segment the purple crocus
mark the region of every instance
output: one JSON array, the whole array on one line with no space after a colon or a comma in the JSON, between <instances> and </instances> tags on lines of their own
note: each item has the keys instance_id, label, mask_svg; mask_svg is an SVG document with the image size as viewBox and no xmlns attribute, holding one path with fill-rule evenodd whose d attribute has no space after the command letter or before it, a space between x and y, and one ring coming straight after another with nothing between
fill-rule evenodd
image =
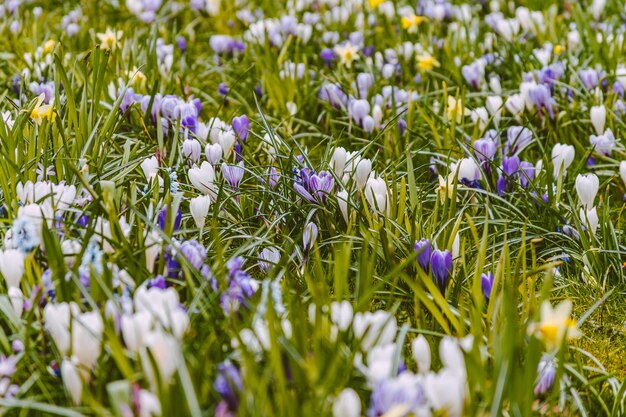
<instances>
[{"instance_id":1,"label":"purple crocus","mask_svg":"<svg viewBox=\"0 0 626 417\"><path fill-rule=\"evenodd\" d=\"M527 128L520 126L511 126L507 131L507 140L504 146L504 153L508 155L508 154L515 155L519 154L532 140L532 132Z\"/></svg>"},{"instance_id":2,"label":"purple crocus","mask_svg":"<svg viewBox=\"0 0 626 417\"><path fill-rule=\"evenodd\" d=\"M230 411L235 412L237 411L239 403L239 394L243 388L243 382L239 370L232 364L226 361L219 364L218 367L218 374L213 386L215 390L219 393L226 402Z\"/></svg>"},{"instance_id":3,"label":"purple crocus","mask_svg":"<svg viewBox=\"0 0 626 417\"><path fill-rule=\"evenodd\" d=\"M322 171L318 174L315 174L311 176L309 184L313 197L319 202L323 204L332 190L334 185L334 179L332 175L327 171Z\"/></svg>"},{"instance_id":4,"label":"purple crocus","mask_svg":"<svg viewBox=\"0 0 626 417\"><path fill-rule=\"evenodd\" d=\"M555 364L554 359L545 357L543 357L539 363L537 371L538 375L538 380L534 390L535 395L539 397L544 395L550 390L554 383L556 375L556 368Z\"/></svg>"},{"instance_id":5,"label":"purple crocus","mask_svg":"<svg viewBox=\"0 0 626 417\"><path fill-rule=\"evenodd\" d=\"M449 280L449 277L452 264L452 255L448 249L442 251L436 248L431 255L431 261L430 265L437 284L443 295L444 294Z\"/></svg>"},{"instance_id":6,"label":"purple crocus","mask_svg":"<svg viewBox=\"0 0 626 417\"><path fill-rule=\"evenodd\" d=\"M424 238L419 241L414 243L414 250L417 254L417 260L422 269L426 272L429 272L430 261L433 249L430 241Z\"/></svg>"},{"instance_id":7,"label":"purple crocus","mask_svg":"<svg viewBox=\"0 0 626 417\"><path fill-rule=\"evenodd\" d=\"M232 126L234 131L239 138L244 142L246 142L248 136L250 124L247 115L244 115L233 118L232 122Z\"/></svg>"},{"instance_id":8,"label":"purple crocus","mask_svg":"<svg viewBox=\"0 0 626 417\"><path fill-rule=\"evenodd\" d=\"M225 163L222 163L221 170L223 176L225 180L229 183L232 188L238 188L241 181L244 175L244 168L243 161L241 161L235 165L229 165Z\"/></svg>"},{"instance_id":9,"label":"purple crocus","mask_svg":"<svg viewBox=\"0 0 626 417\"><path fill-rule=\"evenodd\" d=\"M195 239L182 242L180 247L180 251L187 260L191 265L191 266L197 270L201 269L203 265L207 255L207 249Z\"/></svg>"},{"instance_id":10,"label":"purple crocus","mask_svg":"<svg viewBox=\"0 0 626 417\"><path fill-rule=\"evenodd\" d=\"M477 158L481 163L485 163L493 159L497 151L497 143L490 138L485 137L477 140L474 143L474 152Z\"/></svg>"},{"instance_id":11,"label":"purple crocus","mask_svg":"<svg viewBox=\"0 0 626 417\"><path fill-rule=\"evenodd\" d=\"M550 118L550 119L554 119L554 107L555 102L551 95L550 89L544 84L540 84L532 87L529 91L529 96L534 105L536 109L541 112L544 108Z\"/></svg>"},{"instance_id":12,"label":"purple crocus","mask_svg":"<svg viewBox=\"0 0 626 417\"><path fill-rule=\"evenodd\" d=\"M329 48L326 48L322 50L320 55L321 55L322 60L323 60L327 63L328 63L332 62L335 58L335 54L333 50Z\"/></svg>"},{"instance_id":13,"label":"purple crocus","mask_svg":"<svg viewBox=\"0 0 626 417\"><path fill-rule=\"evenodd\" d=\"M229 91L228 85L224 82L223 82L218 85L218 92L222 97L226 97L228 95Z\"/></svg>"},{"instance_id":14,"label":"purple crocus","mask_svg":"<svg viewBox=\"0 0 626 417\"><path fill-rule=\"evenodd\" d=\"M520 167L520 159L516 155L511 157L504 157L502 164L502 169L505 175L509 177L515 175L519 171Z\"/></svg>"},{"instance_id":15,"label":"purple crocus","mask_svg":"<svg viewBox=\"0 0 626 417\"><path fill-rule=\"evenodd\" d=\"M481 284L483 295L485 296L486 300L490 299L495 279L492 273L490 271L481 275Z\"/></svg>"},{"instance_id":16,"label":"purple crocus","mask_svg":"<svg viewBox=\"0 0 626 417\"><path fill-rule=\"evenodd\" d=\"M161 230L165 230L166 221L168 212L168 206L164 206L159 215L158 220L158 225ZM177 231L180 227L182 219L182 213L179 208L173 221L173 231Z\"/></svg>"},{"instance_id":17,"label":"purple crocus","mask_svg":"<svg viewBox=\"0 0 626 417\"><path fill-rule=\"evenodd\" d=\"M520 181L523 188L528 188L529 182L533 180L535 176L535 166L531 162L525 161L520 162Z\"/></svg>"}]
</instances>

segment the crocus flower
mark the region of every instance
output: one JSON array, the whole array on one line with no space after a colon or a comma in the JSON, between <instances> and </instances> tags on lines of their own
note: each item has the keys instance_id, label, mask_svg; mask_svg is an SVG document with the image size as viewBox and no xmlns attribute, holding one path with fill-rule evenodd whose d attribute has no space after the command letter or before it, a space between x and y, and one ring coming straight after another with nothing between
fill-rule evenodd
<instances>
[{"instance_id":1,"label":"crocus flower","mask_svg":"<svg viewBox=\"0 0 626 417\"><path fill-rule=\"evenodd\" d=\"M431 255L431 269L435 278L437 284L443 294L444 294L449 280L449 276L452 264L452 255L448 249L442 251L436 248Z\"/></svg>"},{"instance_id":2,"label":"crocus flower","mask_svg":"<svg viewBox=\"0 0 626 417\"><path fill-rule=\"evenodd\" d=\"M534 390L535 395L539 397L544 395L550 390L554 383L556 375L556 368L554 359L550 358L546 355L543 356L538 365L537 373L538 377L537 383Z\"/></svg>"},{"instance_id":3,"label":"crocus flower","mask_svg":"<svg viewBox=\"0 0 626 417\"><path fill-rule=\"evenodd\" d=\"M483 294L487 300L490 300L493 287L495 279L492 273L489 270L489 272L481 274L481 286Z\"/></svg>"},{"instance_id":4,"label":"crocus flower","mask_svg":"<svg viewBox=\"0 0 626 417\"><path fill-rule=\"evenodd\" d=\"M218 365L218 375L214 383L214 388L222 397L226 402L230 411L235 412L237 411L239 403L239 394L243 388L243 382L238 369L229 362L223 362Z\"/></svg>"},{"instance_id":5,"label":"crocus flower","mask_svg":"<svg viewBox=\"0 0 626 417\"><path fill-rule=\"evenodd\" d=\"M240 139L245 142L248 136L250 124L247 115L241 115L243 116L234 117L232 121L232 125L233 129L239 138Z\"/></svg>"},{"instance_id":6,"label":"crocus flower","mask_svg":"<svg viewBox=\"0 0 626 417\"><path fill-rule=\"evenodd\" d=\"M551 351L559 348L564 338L571 339L581 336L581 334L577 327L576 321L571 318L572 304L570 300L563 300L560 304L553 308L549 301L545 300L541 305L540 314L540 321L532 324L528 328L529 334L533 335L542 340Z\"/></svg>"},{"instance_id":7,"label":"crocus flower","mask_svg":"<svg viewBox=\"0 0 626 417\"><path fill-rule=\"evenodd\" d=\"M424 271L427 272L429 271L430 261L433 249L431 243L427 239L423 238L418 242L415 242L414 246L414 250L417 254L417 259L419 264Z\"/></svg>"},{"instance_id":8,"label":"crocus flower","mask_svg":"<svg viewBox=\"0 0 626 417\"><path fill-rule=\"evenodd\" d=\"M597 176L592 173L583 175L579 174L576 179L575 185L578 196L584 208L589 209L593 207L596 194L597 194L599 186L599 180Z\"/></svg>"},{"instance_id":9,"label":"crocus flower","mask_svg":"<svg viewBox=\"0 0 626 417\"><path fill-rule=\"evenodd\" d=\"M238 188L241 181L244 175L244 164L242 160L236 165L229 165L225 163L222 163L221 170L223 176L230 185L230 186L234 188Z\"/></svg>"}]
</instances>

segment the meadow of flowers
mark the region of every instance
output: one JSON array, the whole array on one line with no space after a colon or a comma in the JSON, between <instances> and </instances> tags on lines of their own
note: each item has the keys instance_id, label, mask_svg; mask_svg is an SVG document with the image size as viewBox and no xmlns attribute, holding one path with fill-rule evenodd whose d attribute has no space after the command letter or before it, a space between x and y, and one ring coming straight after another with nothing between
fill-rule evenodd
<instances>
[{"instance_id":1,"label":"meadow of flowers","mask_svg":"<svg viewBox=\"0 0 626 417\"><path fill-rule=\"evenodd\" d=\"M621 0L544 1L380 0L95 0L91 1L3 0L0 13L0 416L277 416L291 417L626 416L626 147L626 9Z\"/></svg>"}]
</instances>

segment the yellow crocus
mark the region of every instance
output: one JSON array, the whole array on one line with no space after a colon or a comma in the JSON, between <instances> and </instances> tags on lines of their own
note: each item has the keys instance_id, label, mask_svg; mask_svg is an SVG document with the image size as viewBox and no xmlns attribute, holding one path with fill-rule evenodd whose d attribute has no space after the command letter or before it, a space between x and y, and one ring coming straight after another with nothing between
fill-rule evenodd
<instances>
[{"instance_id":1,"label":"yellow crocus","mask_svg":"<svg viewBox=\"0 0 626 417\"><path fill-rule=\"evenodd\" d=\"M42 123L44 119L48 119L51 123L54 121L55 115L52 104L43 104L45 96L43 93L38 97L32 112L31 110L30 118L38 125Z\"/></svg>"}]
</instances>

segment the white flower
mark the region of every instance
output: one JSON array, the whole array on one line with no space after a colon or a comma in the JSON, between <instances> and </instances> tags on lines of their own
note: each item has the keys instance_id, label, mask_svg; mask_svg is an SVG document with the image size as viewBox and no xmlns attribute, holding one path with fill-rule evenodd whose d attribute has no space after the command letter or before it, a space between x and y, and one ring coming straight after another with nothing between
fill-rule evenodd
<instances>
[{"instance_id":1,"label":"white flower","mask_svg":"<svg viewBox=\"0 0 626 417\"><path fill-rule=\"evenodd\" d=\"M363 365L361 353L355 356L355 367L357 367L366 378L370 386L373 387L379 382L392 376L394 357L397 347L395 343L390 343L386 344L380 344L372 347L367 353L367 365Z\"/></svg>"},{"instance_id":2,"label":"white flower","mask_svg":"<svg viewBox=\"0 0 626 417\"><path fill-rule=\"evenodd\" d=\"M82 393L82 383L81 376L77 367L78 364L76 363L75 359L64 359L61 365L61 374L63 382L70 395L72 402L76 405L80 404Z\"/></svg>"},{"instance_id":3,"label":"white flower","mask_svg":"<svg viewBox=\"0 0 626 417\"><path fill-rule=\"evenodd\" d=\"M387 201L388 197L388 193L387 184L385 180L379 177L377 178L369 178L365 187L365 196L371 209L388 215L390 208Z\"/></svg>"},{"instance_id":4,"label":"white flower","mask_svg":"<svg viewBox=\"0 0 626 417\"><path fill-rule=\"evenodd\" d=\"M146 158L140 165L145 177L147 181L149 181L158 174L159 164L157 159L154 155L150 158Z\"/></svg>"},{"instance_id":5,"label":"white flower","mask_svg":"<svg viewBox=\"0 0 626 417\"><path fill-rule=\"evenodd\" d=\"M456 163L451 165L451 172L456 172L458 181L465 179L469 181L474 181L480 179L480 171L478 166L474 160L470 158L463 158Z\"/></svg>"},{"instance_id":6,"label":"white flower","mask_svg":"<svg viewBox=\"0 0 626 417\"><path fill-rule=\"evenodd\" d=\"M371 172L372 166L371 160L367 159L360 159L356 165L356 175L355 179L358 188L362 190L365 185L368 181L369 176Z\"/></svg>"},{"instance_id":7,"label":"white flower","mask_svg":"<svg viewBox=\"0 0 626 417\"><path fill-rule=\"evenodd\" d=\"M599 225L599 218L597 212L596 207L590 208L592 209L587 209L581 208L579 212L582 223L587 226L591 231L594 236Z\"/></svg>"},{"instance_id":8,"label":"white flower","mask_svg":"<svg viewBox=\"0 0 626 417\"><path fill-rule=\"evenodd\" d=\"M505 105L506 108L513 116L518 117L524 112L525 104L524 98L520 94L516 94L507 98Z\"/></svg>"},{"instance_id":9,"label":"white flower","mask_svg":"<svg viewBox=\"0 0 626 417\"><path fill-rule=\"evenodd\" d=\"M211 201L209 196L201 196L190 199L190 211L193 218L195 222L196 226L200 228L204 226L210 205Z\"/></svg>"},{"instance_id":10,"label":"white flower","mask_svg":"<svg viewBox=\"0 0 626 417\"><path fill-rule=\"evenodd\" d=\"M418 370L421 374L425 374L430 371L431 357L431 353L430 348L428 342L424 336L420 334L413 340L412 345L412 351L413 357L415 361L418 366Z\"/></svg>"},{"instance_id":11,"label":"white flower","mask_svg":"<svg viewBox=\"0 0 626 417\"><path fill-rule=\"evenodd\" d=\"M172 377L177 368L179 352L179 347L176 339L172 336L164 332L161 328L158 327L147 335L146 334L145 343L146 348L141 350L141 355L142 365L147 378L150 382L152 387L156 387L157 381L155 372L158 372L161 381L167 385ZM152 365L152 357L156 365L156 370Z\"/></svg>"},{"instance_id":12,"label":"white flower","mask_svg":"<svg viewBox=\"0 0 626 417\"><path fill-rule=\"evenodd\" d=\"M120 326L125 345L130 351L137 352L144 346L145 340L153 324L153 319L151 314L146 311L142 311L131 314L125 314L121 316Z\"/></svg>"},{"instance_id":13,"label":"white flower","mask_svg":"<svg viewBox=\"0 0 626 417\"><path fill-rule=\"evenodd\" d=\"M619 167L619 173L623 182L625 185L626 187L626 161L621 161Z\"/></svg>"},{"instance_id":14,"label":"white flower","mask_svg":"<svg viewBox=\"0 0 626 417\"><path fill-rule=\"evenodd\" d=\"M205 148L205 154L207 159L210 164L216 165L221 160L223 155L223 151L222 146L218 143L211 144L207 144Z\"/></svg>"},{"instance_id":15,"label":"white flower","mask_svg":"<svg viewBox=\"0 0 626 417\"><path fill-rule=\"evenodd\" d=\"M352 323L353 313L352 305L348 301L344 301L340 302L333 302L330 307L331 309L331 320L337 327L341 331L345 331L349 328Z\"/></svg>"},{"instance_id":16,"label":"white flower","mask_svg":"<svg viewBox=\"0 0 626 417\"><path fill-rule=\"evenodd\" d=\"M23 310L23 303L24 303L22 291L17 287L9 287L8 292L8 296L12 306L17 316L21 317Z\"/></svg>"},{"instance_id":17,"label":"white flower","mask_svg":"<svg viewBox=\"0 0 626 417\"><path fill-rule=\"evenodd\" d=\"M367 351L372 347L379 344L388 344L392 342L395 337L397 329L397 321L393 315L383 310L379 310L373 313L372 312L358 313L354 316L353 325L354 334L357 339L361 339L361 347L363 351Z\"/></svg>"},{"instance_id":18,"label":"white flower","mask_svg":"<svg viewBox=\"0 0 626 417\"><path fill-rule=\"evenodd\" d=\"M21 279L25 270L24 262L25 258L22 252L16 249L7 249L3 251L0 251L0 270L6 282L8 287L19 287Z\"/></svg>"},{"instance_id":19,"label":"white flower","mask_svg":"<svg viewBox=\"0 0 626 417\"><path fill-rule=\"evenodd\" d=\"M603 12L606 5L606 0L593 0L590 9L591 13L595 20L599 20L602 13Z\"/></svg>"},{"instance_id":20,"label":"white flower","mask_svg":"<svg viewBox=\"0 0 626 417\"><path fill-rule=\"evenodd\" d=\"M340 178L343 176L346 165L348 154L346 150L341 147L337 147L334 151L330 162L330 166L334 171L338 178Z\"/></svg>"},{"instance_id":21,"label":"white flower","mask_svg":"<svg viewBox=\"0 0 626 417\"><path fill-rule=\"evenodd\" d=\"M343 190L336 193L337 200L339 208L346 223L348 223L349 219L348 205L349 195L347 191Z\"/></svg>"},{"instance_id":22,"label":"white flower","mask_svg":"<svg viewBox=\"0 0 626 417\"><path fill-rule=\"evenodd\" d=\"M196 164L188 170L188 176L189 180L196 189L206 195L211 196L211 200L214 201L216 197L216 193L214 181L215 181L215 173L214 169L210 163L204 161L199 168Z\"/></svg>"},{"instance_id":23,"label":"white flower","mask_svg":"<svg viewBox=\"0 0 626 417\"><path fill-rule=\"evenodd\" d=\"M562 166L563 172L564 177L568 168L574 160L575 152L575 148L571 145L566 145L558 143L553 147L552 152L552 160L554 169L553 174L555 179L558 177Z\"/></svg>"},{"instance_id":24,"label":"white flower","mask_svg":"<svg viewBox=\"0 0 626 417\"><path fill-rule=\"evenodd\" d=\"M218 142L222 148L224 158L228 158L232 151L234 145L236 141L236 136L235 131L230 130L220 132L218 138Z\"/></svg>"},{"instance_id":25,"label":"white flower","mask_svg":"<svg viewBox=\"0 0 626 417\"><path fill-rule=\"evenodd\" d=\"M94 366L100 354L100 347L104 326L100 313L96 311L73 315L73 319L71 331L72 347L72 355L77 358L80 364L90 369ZM87 372L87 378L91 373Z\"/></svg>"},{"instance_id":26,"label":"white flower","mask_svg":"<svg viewBox=\"0 0 626 417\"><path fill-rule=\"evenodd\" d=\"M139 392L139 417L146 417L161 416L161 405L159 400L157 396L151 392L142 388Z\"/></svg>"},{"instance_id":27,"label":"white flower","mask_svg":"<svg viewBox=\"0 0 626 417\"><path fill-rule=\"evenodd\" d=\"M424 384L428 400L434 410L441 412L445 415L451 417L461 417L465 400L466 382L464 375L460 374L449 368L444 368L438 373L429 373L426 377Z\"/></svg>"},{"instance_id":28,"label":"white flower","mask_svg":"<svg viewBox=\"0 0 626 417\"><path fill-rule=\"evenodd\" d=\"M593 106L590 111L590 115L591 121L596 131L597 135L601 135L604 133L604 129L606 118L606 108L603 104L599 106Z\"/></svg>"},{"instance_id":29,"label":"white flower","mask_svg":"<svg viewBox=\"0 0 626 417\"><path fill-rule=\"evenodd\" d=\"M590 209L593 205L597 193L599 188L599 180L597 176L592 173L583 175L579 174L576 179L575 185L580 200L582 204L585 209Z\"/></svg>"},{"instance_id":30,"label":"white flower","mask_svg":"<svg viewBox=\"0 0 626 417\"><path fill-rule=\"evenodd\" d=\"M69 304L64 302L58 304L48 303L44 308L44 316L45 328L50 334L62 356L66 355L69 351L71 342L69 329L71 316L70 309L78 309L77 304Z\"/></svg>"},{"instance_id":31,"label":"white flower","mask_svg":"<svg viewBox=\"0 0 626 417\"><path fill-rule=\"evenodd\" d=\"M358 394L354 390L350 388L345 388L339 395L335 400L332 407L333 413L333 417L361 417L361 403Z\"/></svg>"}]
</instances>

